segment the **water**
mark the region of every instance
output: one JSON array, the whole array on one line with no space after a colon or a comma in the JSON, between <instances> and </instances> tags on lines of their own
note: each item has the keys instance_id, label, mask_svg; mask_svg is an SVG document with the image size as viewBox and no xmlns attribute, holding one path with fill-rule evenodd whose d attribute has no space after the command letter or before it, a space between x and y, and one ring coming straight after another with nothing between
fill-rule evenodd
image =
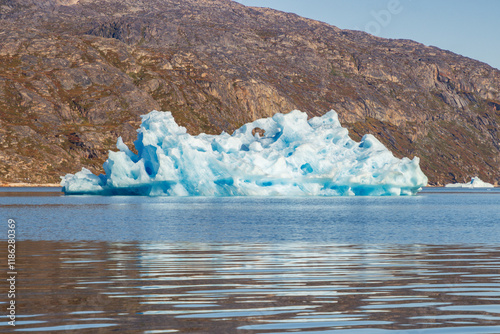
<instances>
[{"instance_id":1,"label":"water","mask_svg":"<svg viewBox=\"0 0 500 334\"><path fill-rule=\"evenodd\" d=\"M2 232L5 236L7 218L16 219L18 283L16 328L9 328L6 322L0 323L0 331L105 333L119 331L130 333L390 333L500 333L500 193L497 189L490 191L449 191L430 189L415 197L353 198L169 198L62 196L56 191L22 189L12 193L0 192L0 210L3 221ZM6 259L6 244L4 240L0 246L2 258ZM0 293L0 303L7 303L6 293Z\"/></svg>"}]
</instances>

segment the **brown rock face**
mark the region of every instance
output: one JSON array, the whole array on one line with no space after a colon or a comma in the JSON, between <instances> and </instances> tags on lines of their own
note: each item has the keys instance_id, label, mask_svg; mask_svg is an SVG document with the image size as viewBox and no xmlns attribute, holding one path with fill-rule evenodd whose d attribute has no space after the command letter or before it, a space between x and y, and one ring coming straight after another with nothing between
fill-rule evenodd
<instances>
[{"instance_id":1,"label":"brown rock face","mask_svg":"<svg viewBox=\"0 0 500 334\"><path fill-rule=\"evenodd\" d=\"M108 150L113 149L118 135L131 144L142 115L154 109L171 111L178 122L191 133L231 131L249 121L294 109L305 111L311 116L320 115L331 109L335 109L355 140L364 133L372 133L398 156L421 157L421 166L432 184L463 181L475 175L491 183L500 182L500 71L480 62L408 40L390 40L377 38L361 32L342 30L326 24L273 10L246 7L228 0L0 0L0 182L57 182L60 175L78 170L83 166L99 172Z\"/></svg>"}]
</instances>

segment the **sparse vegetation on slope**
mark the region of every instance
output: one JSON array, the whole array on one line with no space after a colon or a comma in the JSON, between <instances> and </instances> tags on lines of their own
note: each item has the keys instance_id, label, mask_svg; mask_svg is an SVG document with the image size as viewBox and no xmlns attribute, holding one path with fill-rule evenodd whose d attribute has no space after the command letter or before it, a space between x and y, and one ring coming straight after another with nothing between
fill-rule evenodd
<instances>
[{"instance_id":1,"label":"sparse vegetation on slope","mask_svg":"<svg viewBox=\"0 0 500 334\"><path fill-rule=\"evenodd\" d=\"M0 180L4 182L57 182L61 174L78 171L84 165L96 173L119 135L131 144L142 115L153 109L172 111L177 121L191 133L231 131L249 121L298 108L313 117L334 108L355 139L366 133L373 133L397 156L420 156L422 168L433 184L464 182L473 175L492 183L500 182L500 72L483 63L448 52L411 41L380 39L361 32L345 31L323 23L268 9L249 8L228 0L144 0L140 1L92 0L67 1L57 0L26 1L4 0L0 2Z\"/></svg>"}]
</instances>

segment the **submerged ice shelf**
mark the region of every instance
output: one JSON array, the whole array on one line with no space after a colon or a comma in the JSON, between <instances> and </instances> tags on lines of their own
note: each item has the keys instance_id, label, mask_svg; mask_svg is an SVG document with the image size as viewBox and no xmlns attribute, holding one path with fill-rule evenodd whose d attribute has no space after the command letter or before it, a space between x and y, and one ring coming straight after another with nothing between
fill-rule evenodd
<instances>
[{"instance_id":1,"label":"submerged ice shelf","mask_svg":"<svg viewBox=\"0 0 500 334\"><path fill-rule=\"evenodd\" d=\"M67 174L61 181L65 194L76 194L174 196L236 196L255 195L259 196L344 195L415 195L428 181L419 166L419 159L396 159L389 150L372 135L365 135L359 143L352 140L348 135L348 130L342 127L335 112L331 111L321 117L316 117L308 120L306 113L296 110L286 114L277 114L270 118L260 119L242 126L231 135L224 133L217 135L202 134L195 136L189 135L184 127L178 126L170 112L153 111L142 117L142 123L138 131L138 138L134 143L138 153L134 154L119 137L117 144L118 152L109 152L109 157L103 166L106 174L97 176L84 168L76 174Z\"/></svg>"}]
</instances>

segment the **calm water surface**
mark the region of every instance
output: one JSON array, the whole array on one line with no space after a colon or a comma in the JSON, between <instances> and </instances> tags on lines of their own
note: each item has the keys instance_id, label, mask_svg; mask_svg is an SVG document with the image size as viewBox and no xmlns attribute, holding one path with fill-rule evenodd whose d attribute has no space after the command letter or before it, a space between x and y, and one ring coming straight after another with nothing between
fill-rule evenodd
<instances>
[{"instance_id":1,"label":"calm water surface","mask_svg":"<svg viewBox=\"0 0 500 334\"><path fill-rule=\"evenodd\" d=\"M0 324L0 332L159 333L273 333L500 333L500 191L458 191L428 190L417 197L353 198L172 198L61 196L57 191L22 189L15 192L0 191L0 211L3 221L2 232L6 237L6 220L11 217L17 221L17 326L11 329L4 320ZM7 259L5 237L0 245L1 257ZM0 292L0 303L6 307L7 286L3 284L6 293ZM6 260L2 260L4 273Z\"/></svg>"}]
</instances>

